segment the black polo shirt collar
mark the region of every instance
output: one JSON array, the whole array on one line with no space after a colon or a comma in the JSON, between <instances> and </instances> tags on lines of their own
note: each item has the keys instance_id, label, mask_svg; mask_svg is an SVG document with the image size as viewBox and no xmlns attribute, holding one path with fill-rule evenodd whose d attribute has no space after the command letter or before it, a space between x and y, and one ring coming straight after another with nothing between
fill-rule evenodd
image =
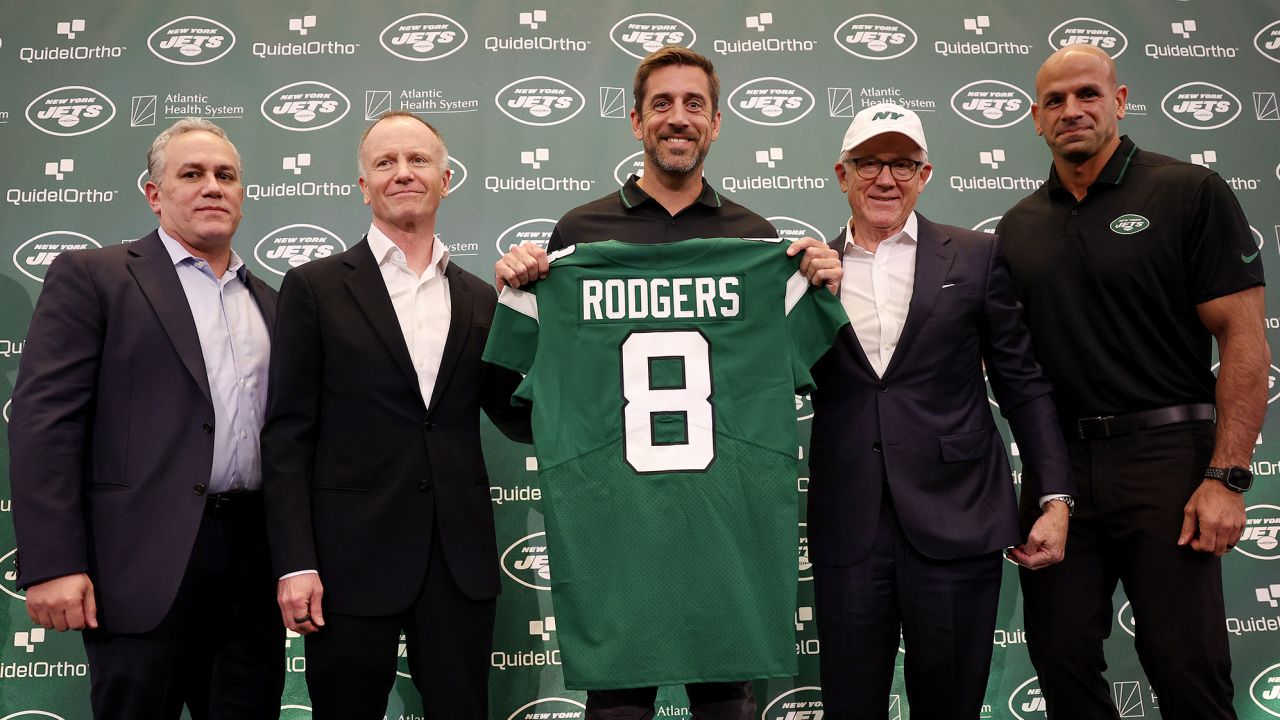
<instances>
[{"instance_id":1,"label":"black polo shirt collar","mask_svg":"<svg viewBox=\"0 0 1280 720\"><path fill-rule=\"evenodd\" d=\"M648 202L657 202L638 185L639 178L633 173L618 193L624 208L632 209ZM721 198L705 178L701 178L702 190L694 204L701 204L711 208L720 208L722 204Z\"/></svg>"},{"instance_id":2,"label":"black polo shirt collar","mask_svg":"<svg viewBox=\"0 0 1280 720\"><path fill-rule=\"evenodd\" d=\"M1090 187L1101 184L1117 186L1121 184L1127 176L1133 159L1138 150L1138 146L1126 135L1121 137L1120 143ZM1050 174L1045 184L1046 191L1051 195L1065 193L1074 200L1074 196L1064 188L1056 171L1056 165L1051 165Z\"/></svg>"}]
</instances>

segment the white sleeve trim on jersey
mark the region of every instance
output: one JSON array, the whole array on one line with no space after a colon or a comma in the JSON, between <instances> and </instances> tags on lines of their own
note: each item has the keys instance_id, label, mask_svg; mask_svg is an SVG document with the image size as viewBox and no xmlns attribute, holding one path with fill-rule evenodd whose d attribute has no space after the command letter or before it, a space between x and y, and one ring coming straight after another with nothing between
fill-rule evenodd
<instances>
[{"instance_id":1,"label":"white sleeve trim on jersey","mask_svg":"<svg viewBox=\"0 0 1280 720\"><path fill-rule=\"evenodd\" d=\"M537 298L535 294L507 286L503 290L498 299L499 303L536 321L539 321Z\"/></svg>"},{"instance_id":2,"label":"white sleeve trim on jersey","mask_svg":"<svg viewBox=\"0 0 1280 720\"><path fill-rule=\"evenodd\" d=\"M809 281L800 271L796 271L787 282L785 298L785 314L789 315L794 308L803 297L809 288Z\"/></svg>"}]
</instances>

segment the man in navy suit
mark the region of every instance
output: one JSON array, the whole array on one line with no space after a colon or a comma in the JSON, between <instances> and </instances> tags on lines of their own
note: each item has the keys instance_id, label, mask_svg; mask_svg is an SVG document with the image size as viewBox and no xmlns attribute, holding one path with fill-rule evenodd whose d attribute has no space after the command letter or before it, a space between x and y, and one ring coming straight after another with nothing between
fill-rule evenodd
<instances>
[{"instance_id":1,"label":"man in navy suit","mask_svg":"<svg viewBox=\"0 0 1280 720\"><path fill-rule=\"evenodd\" d=\"M900 634L906 650L905 670L909 704L914 717L972 719L978 714L986 687L1004 554L1025 567L1041 568L1062 560L1073 488L1049 385L1035 361L999 240L995 236L931 222L913 210L931 172L923 129L915 113L890 103L859 111L846 133L834 171L851 207L851 220L831 246L843 255L840 296L851 323L815 368L808 525L822 655L821 671L826 718L885 718ZM1042 513L1022 540L1013 483L1003 441L994 424L983 377L983 365L1021 449L1029 492L1038 497Z\"/></svg>"},{"instance_id":2,"label":"man in navy suit","mask_svg":"<svg viewBox=\"0 0 1280 720\"><path fill-rule=\"evenodd\" d=\"M158 135L148 152L146 194L160 227L134 243L60 255L51 265L29 330L14 398L10 438L14 520L19 550L19 579L32 621L52 630L84 630L94 715L99 718L178 718L185 703L192 718L276 718L283 684L284 633L275 611L260 492L259 432L263 419L275 291L251 275L230 244L241 217L242 187L240 157L223 130L209 121L187 118Z\"/></svg>"}]
</instances>

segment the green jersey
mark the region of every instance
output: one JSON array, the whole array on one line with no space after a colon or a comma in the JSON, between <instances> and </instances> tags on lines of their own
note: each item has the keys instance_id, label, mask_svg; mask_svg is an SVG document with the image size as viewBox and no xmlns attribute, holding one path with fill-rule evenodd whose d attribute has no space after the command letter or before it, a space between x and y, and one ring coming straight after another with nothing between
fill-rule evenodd
<instances>
[{"instance_id":1,"label":"green jersey","mask_svg":"<svg viewBox=\"0 0 1280 720\"><path fill-rule=\"evenodd\" d=\"M809 370L847 320L836 296L807 282L778 240L716 238L645 246L611 241L575 245L552 255L550 275L522 290L506 288L500 297L484 359L527 374L515 397L531 402L557 625L566 688L599 689L795 676L794 618L798 567L797 431L793 396L813 388Z\"/></svg>"}]
</instances>

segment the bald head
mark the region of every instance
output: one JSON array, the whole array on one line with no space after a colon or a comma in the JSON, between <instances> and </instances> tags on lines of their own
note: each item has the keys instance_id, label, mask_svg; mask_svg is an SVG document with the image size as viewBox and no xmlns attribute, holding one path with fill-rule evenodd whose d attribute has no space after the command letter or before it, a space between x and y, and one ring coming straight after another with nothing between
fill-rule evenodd
<instances>
[{"instance_id":1,"label":"bald head","mask_svg":"<svg viewBox=\"0 0 1280 720\"><path fill-rule=\"evenodd\" d=\"M1035 79L1037 98L1041 93L1043 85L1047 78L1059 75L1065 66L1085 64L1097 65L1102 71L1103 77L1111 91L1118 87L1115 63L1105 51L1095 46L1087 44L1072 44L1053 53L1039 68Z\"/></svg>"}]
</instances>

